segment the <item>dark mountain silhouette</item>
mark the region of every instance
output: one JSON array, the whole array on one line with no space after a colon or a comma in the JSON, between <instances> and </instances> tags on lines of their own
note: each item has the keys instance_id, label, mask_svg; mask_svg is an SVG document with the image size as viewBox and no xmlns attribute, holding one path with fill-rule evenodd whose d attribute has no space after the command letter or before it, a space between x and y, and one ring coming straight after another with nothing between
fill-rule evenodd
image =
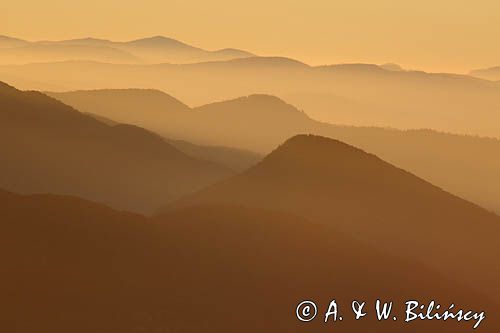
<instances>
[{"instance_id":1,"label":"dark mountain silhouette","mask_svg":"<svg viewBox=\"0 0 500 333\"><path fill-rule=\"evenodd\" d=\"M428 130L413 130L405 131L368 127L357 127L333 125L319 122L311 119L305 113L275 97L264 95L255 95L207 105L190 110L187 106L163 93L144 90L107 90L105 91L86 91L62 93L51 93L52 96L80 110L97 114L122 122L137 125L153 131L165 137L183 140L202 145L221 146L230 146L262 153L267 153L291 136L304 133L316 134L341 140L375 154L389 162L413 173L451 192L496 212L500 212L500 154L500 140L449 134ZM342 101L343 105L349 105L349 101Z\"/></svg>"},{"instance_id":2,"label":"dark mountain silhouette","mask_svg":"<svg viewBox=\"0 0 500 333\"><path fill-rule=\"evenodd\" d=\"M164 36L157 36L125 42L117 42L104 39L86 38L56 41L47 41L29 42L0 35L0 48L4 49L0 55L0 64L23 64L35 62L47 62L77 60L96 61L111 63L125 63L134 64L149 63L187 63L209 61L219 61L256 56L246 51L235 49L226 49L211 51L204 50Z\"/></svg>"},{"instance_id":3,"label":"dark mountain silhouette","mask_svg":"<svg viewBox=\"0 0 500 333\"><path fill-rule=\"evenodd\" d=\"M496 81L500 80L500 66L495 66L497 67L494 67L483 69L474 70L470 72L470 75L480 78L488 80Z\"/></svg>"},{"instance_id":4,"label":"dark mountain silhouette","mask_svg":"<svg viewBox=\"0 0 500 333\"><path fill-rule=\"evenodd\" d=\"M497 83L464 75L387 70L377 65L353 64L312 67L291 59L275 57L253 57L241 59L179 65L173 64L139 65L100 64L84 62L37 64L18 66L0 66L0 73L4 79L25 89L49 90L49 86L60 85L60 91L108 88L156 88L168 92L190 105L200 105L252 94L265 94L276 95L305 110L312 118L322 121L349 125L389 127L404 129L425 128L454 133L496 137L500 137L500 119L496 110L500 109L500 87ZM318 95L323 97L317 100Z\"/></svg>"},{"instance_id":5,"label":"dark mountain silhouette","mask_svg":"<svg viewBox=\"0 0 500 333\"><path fill-rule=\"evenodd\" d=\"M301 135L292 138L270 154L260 163L241 174L196 193L178 202L174 207L189 207L193 205L214 204L232 205L271 210L297 215L319 223L335 226L340 232L350 235L389 253L393 253L422 262L447 277L496 298L500 295L500 287L497 282L500 277L500 269L492 264L500 254L496 241L500 232L500 217L448 193L401 169L396 168L375 156L341 142L323 137Z\"/></svg>"},{"instance_id":6,"label":"dark mountain silhouette","mask_svg":"<svg viewBox=\"0 0 500 333\"><path fill-rule=\"evenodd\" d=\"M0 223L1 293L0 318L3 329L12 332L138 332L198 332L203 331L226 332L293 332L330 331L333 325L340 332L354 333L360 330L374 332L470 332L473 323L425 321L403 324L404 300L417 298L423 301L437 299L444 304L453 303L486 311L488 317L480 326L486 333L498 329L498 319L493 314L499 308L490 299L442 277L418 262L382 252L337 231L333 228L290 215L265 210L226 206L201 206L173 211L160 219L152 220L133 214L121 212L76 198L49 195L21 196L0 190L0 209L3 215ZM375 324L373 317L357 323L348 310L353 297L364 298L372 309L376 297L395 301L395 313L401 320ZM341 322L324 324L321 317L313 324L300 323L294 316L296 305L305 298L313 298L323 310L333 297L339 302L345 319Z\"/></svg>"},{"instance_id":7,"label":"dark mountain silhouette","mask_svg":"<svg viewBox=\"0 0 500 333\"><path fill-rule=\"evenodd\" d=\"M9 190L22 193L50 193L75 195L105 203L117 208L149 213L156 209L166 199L173 199L209 184L229 174L229 169L216 164L200 160L187 156L158 136L138 127L127 125L110 126L81 113L58 101L38 92L22 92L2 83L0 87L0 139L2 143L0 147L0 186Z\"/></svg>"}]
</instances>

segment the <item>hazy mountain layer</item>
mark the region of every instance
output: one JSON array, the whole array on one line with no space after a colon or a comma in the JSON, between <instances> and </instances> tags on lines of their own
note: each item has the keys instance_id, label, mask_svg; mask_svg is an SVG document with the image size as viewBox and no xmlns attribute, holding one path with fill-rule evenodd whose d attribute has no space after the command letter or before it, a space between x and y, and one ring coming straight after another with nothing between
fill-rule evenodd
<instances>
[{"instance_id":1,"label":"hazy mountain layer","mask_svg":"<svg viewBox=\"0 0 500 333\"><path fill-rule=\"evenodd\" d=\"M500 137L500 119L497 112L500 108L500 86L496 83L462 75L386 70L378 66L361 64L313 67L290 59L254 57L227 61L180 65L119 65L84 62L70 62L16 66L0 66L0 74L4 80L24 88L61 91L83 89L118 88L156 88L170 93L190 105L198 105L258 93L272 94L288 100L307 112L309 116L322 121L352 125L392 127L405 129L428 128L448 132Z\"/></svg>"},{"instance_id":2,"label":"hazy mountain layer","mask_svg":"<svg viewBox=\"0 0 500 333\"><path fill-rule=\"evenodd\" d=\"M13 64L40 63L58 61L78 60L97 61L113 63L134 63L141 62L137 57L126 51L106 46L76 45L29 44L20 47L0 49L0 63L5 64Z\"/></svg>"},{"instance_id":3,"label":"hazy mountain layer","mask_svg":"<svg viewBox=\"0 0 500 333\"><path fill-rule=\"evenodd\" d=\"M12 191L24 193L50 193L75 195L108 204L116 208L150 213L167 200L172 200L231 174L229 169L210 162L189 157L158 136L138 127L127 125L110 126L81 113L58 101L38 92L22 92L4 84L0 84L0 95L0 186Z\"/></svg>"},{"instance_id":4,"label":"hazy mountain layer","mask_svg":"<svg viewBox=\"0 0 500 333\"><path fill-rule=\"evenodd\" d=\"M49 95L85 112L96 119L110 125L116 125L120 123L136 125L153 131L165 137L166 141L188 155L199 159L211 161L234 170L243 170L251 166L261 159L261 155L248 150L226 147L221 144L208 146L198 145L182 140L168 139L173 135L177 137L185 137L177 130L192 132L191 126L195 126L196 119L191 119L192 110L186 105L172 97L159 91L151 90L123 89L125 90L107 90L81 91L68 94L48 93ZM165 122L170 127L178 129L170 133L165 127Z\"/></svg>"},{"instance_id":5,"label":"hazy mountain layer","mask_svg":"<svg viewBox=\"0 0 500 333\"><path fill-rule=\"evenodd\" d=\"M125 42L119 42L101 39L89 38L55 41L45 41L31 42L4 36L0 36L0 64L22 64L44 62L81 60L90 61L98 61L110 63L185 63L227 60L255 56L245 51L230 48L213 51L209 51L189 45L173 39L161 36L152 37Z\"/></svg>"},{"instance_id":6,"label":"hazy mountain layer","mask_svg":"<svg viewBox=\"0 0 500 333\"><path fill-rule=\"evenodd\" d=\"M500 66L496 66L498 67L493 67L489 68L474 70L470 72L470 75L487 80L498 81L500 80Z\"/></svg>"},{"instance_id":7,"label":"hazy mountain layer","mask_svg":"<svg viewBox=\"0 0 500 333\"><path fill-rule=\"evenodd\" d=\"M97 114L122 122L140 126L170 138L176 138L203 145L229 146L267 153L291 136L306 133L313 133L341 140L376 154L382 158L419 176L451 192L500 213L500 140L448 134L428 130L402 131L390 129L331 125L315 121L294 107L272 96L256 95L212 104L192 109L168 95L157 91L143 90L104 90L102 91L83 91L64 93L50 93L56 98L80 110Z\"/></svg>"},{"instance_id":8,"label":"hazy mountain layer","mask_svg":"<svg viewBox=\"0 0 500 333\"><path fill-rule=\"evenodd\" d=\"M253 152L248 150L239 149L221 146L206 146L196 145L186 141L180 140L167 140L167 142L189 156L202 160L210 161L236 171L242 171L254 165L262 159L262 155Z\"/></svg>"},{"instance_id":9,"label":"hazy mountain layer","mask_svg":"<svg viewBox=\"0 0 500 333\"><path fill-rule=\"evenodd\" d=\"M0 35L0 49L6 48L10 48L15 47L24 46L30 42L16 38Z\"/></svg>"}]
</instances>

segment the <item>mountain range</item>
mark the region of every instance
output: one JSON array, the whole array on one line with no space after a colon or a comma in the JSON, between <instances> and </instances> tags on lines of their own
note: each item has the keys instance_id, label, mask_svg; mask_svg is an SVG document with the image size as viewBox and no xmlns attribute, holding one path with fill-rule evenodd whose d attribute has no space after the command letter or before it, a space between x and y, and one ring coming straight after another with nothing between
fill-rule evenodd
<instances>
[{"instance_id":1,"label":"mountain range","mask_svg":"<svg viewBox=\"0 0 500 333\"><path fill-rule=\"evenodd\" d=\"M156 36L124 42L120 42L102 39L88 38L54 41L42 41L32 42L0 35L0 64L25 64L29 63L78 60L95 61L110 63L183 63L225 60L255 56L248 52L236 49L224 49L213 51L209 51L183 43L174 39L162 36Z\"/></svg>"},{"instance_id":2,"label":"mountain range","mask_svg":"<svg viewBox=\"0 0 500 333\"><path fill-rule=\"evenodd\" d=\"M174 203L174 207L188 207L200 205L226 205L273 210L287 213L336 227L339 231L380 249L422 262L451 279L470 287L489 285L487 293L497 299L500 294L496 281L500 278L500 270L490 264L500 253L495 240L500 231L500 217L448 193L401 169L395 167L370 154L336 140L315 136L299 135L288 140L255 166L244 172L186 197ZM444 243L449 248L453 248L453 253L443 250ZM477 253L482 253L481 258L477 260Z\"/></svg>"},{"instance_id":3,"label":"mountain range","mask_svg":"<svg viewBox=\"0 0 500 333\"><path fill-rule=\"evenodd\" d=\"M192 107L253 94L271 94L286 100L304 110L312 118L326 122L345 125L390 127L402 129L414 129L425 128L459 134L500 137L500 120L496 111L500 108L500 87L498 83L462 75L388 70L376 65L350 64L314 67L291 59L275 57L252 57L230 60L188 64L158 64L154 65L126 64L108 64L96 62L71 61L20 65L0 65L0 75L3 80L21 88L48 91L64 91L88 89L101 89L152 88L166 91Z\"/></svg>"},{"instance_id":4,"label":"mountain range","mask_svg":"<svg viewBox=\"0 0 500 333\"><path fill-rule=\"evenodd\" d=\"M79 110L106 117L122 123L140 126L168 138L183 140L201 145L224 146L254 151L263 154L267 154L282 142L294 135L308 133L334 138L364 149L453 193L496 212L500 212L500 178L498 172L500 168L500 140L442 133L429 130L413 130L407 131L370 127L357 127L334 125L315 121L302 111L276 97L267 95L253 95L191 108L178 100L160 91L131 89L121 90L108 90L81 91L62 93L49 93L49 95Z\"/></svg>"},{"instance_id":5,"label":"mountain range","mask_svg":"<svg viewBox=\"0 0 500 333\"><path fill-rule=\"evenodd\" d=\"M148 213L152 212L167 201L172 200L216 181L234 172L228 167L187 155L157 135L135 126L119 124L112 127L39 92L23 92L2 83L0 87L0 140L4 143L0 145L0 187L21 193L49 193L73 195L104 203L119 209Z\"/></svg>"},{"instance_id":6,"label":"mountain range","mask_svg":"<svg viewBox=\"0 0 500 333\"><path fill-rule=\"evenodd\" d=\"M469 322L420 321L404 324L404 301L417 297L422 303L437 299L444 307L453 304L493 313L498 309L498 271L492 263L499 254L494 241L498 234L499 218L369 154L335 140L303 135L288 140L253 168L172 204L159 216L151 218L115 210L77 198L49 195L22 196L0 190L1 228L0 239L3 300L0 317L10 331L66 332L112 331L129 332L145 331L230 332L280 331L293 332L329 331L334 327L350 333L366 330L374 332L468 332L474 324ZM322 310L335 298L343 309L344 321L326 324L321 319L307 325L295 319L295 306L305 299L314 299ZM392 300L399 320L377 323L373 316L356 322L349 309L353 297L363 297L371 308L377 298ZM480 329L493 332L500 327L496 316L490 315ZM454 248L456 255L444 250L443 246Z\"/></svg>"},{"instance_id":7,"label":"mountain range","mask_svg":"<svg viewBox=\"0 0 500 333\"><path fill-rule=\"evenodd\" d=\"M473 71L466 75L408 70L395 63L375 64L354 63L313 66L291 58L257 55L238 49L207 50L161 35L123 42L94 38L48 41L30 41L0 35L0 331L24 333L282 332L464 333L472 331L479 320L406 320L406 301L418 301L423 314L428 304L437 303L434 313L450 309L484 313L479 331L500 332L500 273L498 240L500 232L500 69L494 68ZM297 305L306 300L315 301L319 313L311 323L298 320ZM376 320L376 301L393 302L393 311L387 320ZM339 321L325 321L326 310L333 299L339 306ZM352 301L366 302L366 316L357 321L352 310Z\"/></svg>"}]
</instances>

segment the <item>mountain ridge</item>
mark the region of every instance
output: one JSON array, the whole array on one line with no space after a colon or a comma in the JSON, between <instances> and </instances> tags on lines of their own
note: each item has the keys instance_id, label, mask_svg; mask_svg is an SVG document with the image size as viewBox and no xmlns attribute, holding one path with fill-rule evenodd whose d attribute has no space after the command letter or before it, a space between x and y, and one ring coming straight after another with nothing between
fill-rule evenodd
<instances>
[{"instance_id":1,"label":"mountain ridge","mask_svg":"<svg viewBox=\"0 0 500 333\"><path fill-rule=\"evenodd\" d=\"M304 325L293 316L295 307L306 297L314 299L320 308L326 308L333 297L344 307L349 307L353 295L360 295L370 304L382 295L398 304L418 296L421 301L436 299L442 304L459 304L493 313L499 305L482 294L443 277L420 262L388 253L328 227L289 214L243 207L208 205L170 211L166 217L154 219L116 210L77 198L48 195L21 196L0 190L0 208L4 215L0 222L0 255L3 271L0 289L4 295L0 308L0 318L8 330L27 332L35 328L39 332L70 332L80 333L102 331L136 332L141 330L162 331L200 332L209 327L219 332L283 331L296 333L304 332ZM418 321L409 324L390 321L383 324L383 332L395 333L407 329L432 333L469 332L471 326L463 323ZM341 327L343 332L353 333L360 330L382 332L373 316L359 322L347 316ZM499 321L493 315L480 325L487 331L499 328ZM331 326L318 320L308 326L318 332L331 330ZM397 306L393 314L403 318L404 311ZM258 316L264 309L269 316ZM199 310L195 321L191 315Z\"/></svg>"},{"instance_id":2,"label":"mountain ridge","mask_svg":"<svg viewBox=\"0 0 500 333\"><path fill-rule=\"evenodd\" d=\"M432 184L373 155L337 140L309 135L299 135L288 140L272 152L254 167L172 203L164 212L181 207L187 208L203 204L213 205L220 204L272 210L294 215L337 228L340 232L354 236L358 239L389 253L396 253L426 263L433 269L470 287L487 284L492 295L500 295L500 288L495 286L495 282L500 276L500 269L491 269L489 262L500 253L495 244L496 235L500 232L500 217L474 204L451 194ZM440 252L443 244L454 249L452 258L448 251ZM474 253L482 253L486 257L476 261Z\"/></svg>"},{"instance_id":3,"label":"mountain ridge","mask_svg":"<svg viewBox=\"0 0 500 333\"><path fill-rule=\"evenodd\" d=\"M119 115L121 122L130 123L146 128L168 138L188 141L199 145L222 146L230 146L266 154L289 138L297 134L314 134L337 139L375 154L385 160L417 175L459 196L496 212L500 214L500 179L496 170L500 168L500 159L497 152L500 148L500 140L493 138L478 137L440 132L433 130L402 130L386 128L338 125L319 122L311 118L300 109L280 98L261 97L267 94L254 94L252 98L244 97L230 99L193 108L190 112L177 112L175 107L155 105L138 95L136 101L121 102L131 97L126 94L114 95L114 101L98 98L98 94L87 92L85 100L74 98L71 93L62 93L54 95L64 102L83 111L100 114L116 121ZM143 115L146 104L149 112ZM117 114L111 113L111 109L117 110Z\"/></svg>"},{"instance_id":4,"label":"mountain ridge","mask_svg":"<svg viewBox=\"0 0 500 333\"><path fill-rule=\"evenodd\" d=\"M321 67L311 67L305 64L277 57L256 57L233 60L201 62L186 64L174 64L170 63L133 65L83 62L60 63L13 66L0 66L0 73L5 80L12 83L19 82L19 87L47 91L43 86L58 85L63 87L60 91L109 88L154 88L166 91L189 105L203 105L219 100L226 100L241 96L262 93L278 96L304 110L312 118L326 123L359 126L393 127L401 129L426 128L455 133L473 135L499 137L500 127L496 111L500 106L500 87L498 83L469 76L441 73L429 73L413 71L389 71L373 65L352 65Z\"/></svg>"},{"instance_id":5,"label":"mountain ridge","mask_svg":"<svg viewBox=\"0 0 500 333\"><path fill-rule=\"evenodd\" d=\"M164 202L200 188L233 172L228 168L215 163L189 156L165 141L161 136L134 125L122 124L110 126L78 111L53 98L38 92L23 92L3 83L0 87L0 102L2 106L0 114L0 139L4 144L0 145L2 160L0 167L0 187L20 193L52 193L78 196L95 201L102 202L115 208L139 212L149 214Z\"/></svg>"},{"instance_id":6,"label":"mountain ridge","mask_svg":"<svg viewBox=\"0 0 500 333\"><path fill-rule=\"evenodd\" d=\"M193 46L172 38L161 36L153 36L120 42L104 39L90 37L51 41L47 40L32 42L4 36L0 42L0 47L4 48L0 58L0 63L17 64L37 63L58 60L62 61L79 59L103 62L139 64L144 63L187 63L207 61L222 60L255 56L251 53L243 50L228 48L211 51ZM112 52L116 53L114 57L109 57Z\"/></svg>"}]
</instances>

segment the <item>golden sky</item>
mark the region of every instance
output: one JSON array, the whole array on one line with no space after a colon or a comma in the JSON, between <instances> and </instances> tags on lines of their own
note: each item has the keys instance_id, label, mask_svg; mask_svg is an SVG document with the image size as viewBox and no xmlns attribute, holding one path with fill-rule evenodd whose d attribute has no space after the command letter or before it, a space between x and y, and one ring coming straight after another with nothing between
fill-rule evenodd
<instances>
[{"instance_id":1,"label":"golden sky","mask_svg":"<svg viewBox=\"0 0 500 333\"><path fill-rule=\"evenodd\" d=\"M90 0L80 1L58 0L0 0L0 34L33 40L46 39L64 39L90 36L118 40L126 40L155 35L165 35L208 49L231 47L241 48L263 55L280 55L292 57L313 64L326 64L352 62L378 63L395 62L407 68L434 71L467 72L471 69L500 65L500 0L344 0L310 0L306 1L290 0L254 0L250 1L222 0Z\"/></svg>"}]
</instances>

